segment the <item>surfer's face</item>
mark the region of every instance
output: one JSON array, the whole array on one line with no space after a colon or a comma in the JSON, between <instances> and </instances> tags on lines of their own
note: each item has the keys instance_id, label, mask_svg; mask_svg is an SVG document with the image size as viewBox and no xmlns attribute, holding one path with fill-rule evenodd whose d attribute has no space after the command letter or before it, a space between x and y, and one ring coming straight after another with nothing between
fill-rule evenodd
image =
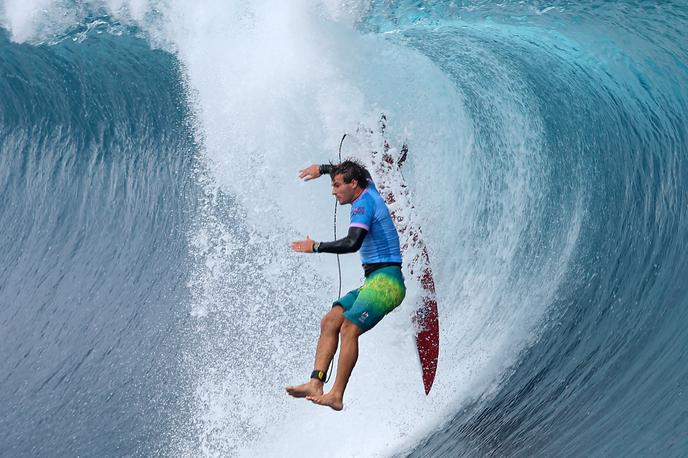
<instances>
[{"instance_id":1,"label":"surfer's face","mask_svg":"<svg viewBox=\"0 0 688 458\"><path fill-rule=\"evenodd\" d=\"M336 198L339 204L343 205L351 203L354 199L357 192L358 188L356 180L352 180L351 183L345 183L342 175L339 174L334 176L332 180L332 193Z\"/></svg>"}]
</instances>

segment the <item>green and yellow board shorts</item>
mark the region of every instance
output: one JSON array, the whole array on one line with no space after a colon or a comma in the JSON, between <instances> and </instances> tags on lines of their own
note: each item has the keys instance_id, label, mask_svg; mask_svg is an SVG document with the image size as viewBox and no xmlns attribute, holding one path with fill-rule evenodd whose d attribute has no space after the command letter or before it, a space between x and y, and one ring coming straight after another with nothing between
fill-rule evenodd
<instances>
[{"instance_id":1,"label":"green and yellow board shorts","mask_svg":"<svg viewBox=\"0 0 688 458\"><path fill-rule=\"evenodd\" d=\"M405 297L406 290L400 266L388 266L373 271L365 280L362 286L349 292L334 302L332 306L340 306L344 308L344 317L351 321L365 332L371 329L387 314L399 306Z\"/></svg>"}]
</instances>

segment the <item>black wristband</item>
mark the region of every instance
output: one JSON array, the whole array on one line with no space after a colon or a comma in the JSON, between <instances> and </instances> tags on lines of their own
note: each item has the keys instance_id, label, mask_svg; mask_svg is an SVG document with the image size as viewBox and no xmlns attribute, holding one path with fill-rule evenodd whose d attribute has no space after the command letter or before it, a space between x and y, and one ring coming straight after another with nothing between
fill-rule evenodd
<instances>
[{"instance_id":1,"label":"black wristband","mask_svg":"<svg viewBox=\"0 0 688 458\"><path fill-rule=\"evenodd\" d=\"M322 164L320 165L319 166L319 171L320 175L329 174L330 174L333 168L333 165L331 164Z\"/></svg>"}]
</instances>

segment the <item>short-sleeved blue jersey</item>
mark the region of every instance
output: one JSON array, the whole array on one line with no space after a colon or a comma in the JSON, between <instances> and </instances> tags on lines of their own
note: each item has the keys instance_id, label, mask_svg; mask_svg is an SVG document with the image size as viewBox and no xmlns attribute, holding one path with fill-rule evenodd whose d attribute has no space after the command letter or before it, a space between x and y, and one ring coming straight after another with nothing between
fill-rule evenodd
<instances>
[{"instance_id":1,"label":"short-sleeved blue jersey","mask_svg":"<svg viewBox=\"0 0 688 458\"><path fill-rule=\"evenodd\" d=\"M386 204L377 190L373 182L369 180L368 185L364 191L351 205L351 220L350 227L359 227L367 230L368 232L361 246L360 253L362 264L381 263L391 262L398 263L402 262L400 251L399 237Z\"/></svg>"}]
</instances>

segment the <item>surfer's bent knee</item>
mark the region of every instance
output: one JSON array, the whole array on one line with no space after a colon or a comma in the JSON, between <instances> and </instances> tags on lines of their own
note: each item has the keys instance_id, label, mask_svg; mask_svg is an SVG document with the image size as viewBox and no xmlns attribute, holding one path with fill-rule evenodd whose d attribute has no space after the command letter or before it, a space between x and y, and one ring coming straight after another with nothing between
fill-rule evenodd
<instances>
[{"instance_id":1,"label":"surfer's bent knee","mask_svg":"<svg viewBox=\"0 0 688 458\"><path fill-rule=\"evenodd\" d=\"M340 329L340 331L342 338L350 338L357 337L367 331L361 327L354 322L352 322L349 318L345 318Z\"/></svg>"},{"instance_id":2,"label":"surfer's bent knee","mask_svg":"<svg viewBox=\"0 0 688 458\"><path fill-rule=\"evenodd\" d=\"M326 331L336 331L340 328L341 324L341 311L334 313L330 312L325 315L321 320L321 330Z\"/></svg>"}]
</instances>

